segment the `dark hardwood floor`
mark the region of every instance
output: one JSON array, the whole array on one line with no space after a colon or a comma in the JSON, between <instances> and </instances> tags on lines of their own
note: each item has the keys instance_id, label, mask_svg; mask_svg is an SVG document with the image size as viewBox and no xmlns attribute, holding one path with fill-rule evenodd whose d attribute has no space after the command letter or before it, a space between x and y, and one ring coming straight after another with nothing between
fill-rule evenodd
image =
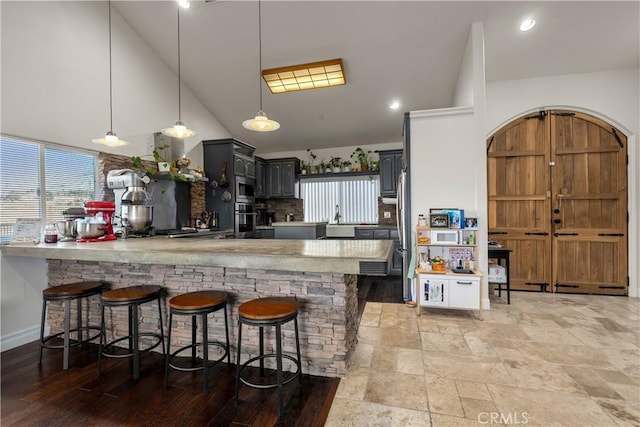
<instances>
[{"instance_id":1,"label":"dark hardwood floor","mask_svg":"<svg viewBox=\"0 0 640 427\"><path fill-rule=\"evenodd\" d=\"M136 381L132 380L130 361L121 359L103 359L102 375L96 379L97 346L93 344L72 348L68 371L62 371L62 350L45 350L42 365L37 364L39 346L37 341L1 353L0 389L1 393L1 423L2 427L15 426L120 426L125 425L148 426L323 426L326 419L340 379L304 375L302 389L293 382L284 387L285 413L279 418L277 411L277 392L273 390L257 390L242 386L240 390L240 402L237 408L234 401L235 379L235 366L223 364L216 367L210 372L210 395L203 395L201 387L201 373L170 372L170 387L163 391L164 368L162 355L150 352L141 357L141 378ZM402 303L402 292L399 278L360 277L358 286L359 320L366 301Z\"/></svg>"}]
</instances>

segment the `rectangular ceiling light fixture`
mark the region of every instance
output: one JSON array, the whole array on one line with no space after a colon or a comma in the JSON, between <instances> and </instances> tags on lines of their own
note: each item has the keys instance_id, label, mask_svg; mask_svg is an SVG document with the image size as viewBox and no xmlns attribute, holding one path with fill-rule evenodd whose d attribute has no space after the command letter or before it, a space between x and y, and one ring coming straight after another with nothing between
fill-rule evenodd
<instances>
[{"instance_id":1,"label":"rectangular ceiling light fixture","mask_svg":"<svg viewBox=\"0 0 640 427\"><path fill-rule=\"evenodd\" d=\"M329 60L284 67L262 70L262 75L272 94L335 86L346 84L346 79L342 59Z\"/></svg>"}]
</instances>

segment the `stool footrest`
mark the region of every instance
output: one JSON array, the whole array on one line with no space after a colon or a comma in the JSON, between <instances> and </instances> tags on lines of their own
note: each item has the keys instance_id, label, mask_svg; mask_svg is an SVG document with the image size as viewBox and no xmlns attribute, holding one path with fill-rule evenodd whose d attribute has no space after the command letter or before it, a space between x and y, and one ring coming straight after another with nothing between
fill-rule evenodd
<instances>
[{"instance_id":1,"label":"stool footrest","mask_svg":"<svg viewBox=\"0 0 640 427\"><path fill-rule=\"evenodd\" d=\"M58 333L50 335L42 340L41 344L43 348L52 349L60 349L64 348L64 344L58 345L46 344L49 340L60 337L64 335L64 331ZM99 331L97 334L91 337L81 340L74 340L68 345L71 347L79 346L85 343L93 340L101 336ZM92 330L100 331L100 327L96 326L83 326L85 327L70 329L69 332L70 334L76 332Z\"/></svg>"},{"instance_id":2,"label":"stool footrest","mask_svg":"<svg viewBox=\"0 0 640 427\"><path fill-rule=\"evenodd\" d=\"M118 358L133 357L133 350L128 353L117 354L108 352L109 347L113 347L116 343L127 340L131 337L129 336L125 336L105 344L101 352L102 356L112 358ZM153 337L158 340L155 344L145 349L138 349L139 354L145 353L155 348L163 342L163 337L159 334L148 332L143 333L139 333L138 336L141 337Z\"/></svg>"},{"instance_id":3,"label":"stool footrest","mask_svg":"<svg viewBox=\"0 0 640 427\"><path fill-rule=\"evenodd\" d=\"M238 369L238 377L241 382L247 386L259 389L267 389L276 388L280 385L276 383L261 384L253 383L242 377L242 371L251 363L258 360L269 358L277 358L277 354L272 353L254 357L242 364ZM283 359L287 359L291 361L296 365L296 372L283 371L283 375L287 374L292 375L288 378L283 380L282 385L287 384L297 378L301 374L300 371L299 361L292 356L285 354L280 355ZM256 369L260 369L257 366Z\"/></svg>"},{"instance_id":4,"label":"stool footrest","mask_svg":"<svg viewBox=\"0 0 640 427\"><path fill-rule=\"evenodd\" d=\"M204 368L204 361L201 357L197 358L200 362L199 366L196 366L188 368L175 365L171 361L180 353L186 350L196 347L202 346L202 343L194 343L196 344L187 345L179 349L171 354L168 361L168 366L176 370L186 372L191 372L205 369ZM216 360L209 360L207 367L209 368L214 366L222 362L227 356L228 352L228 348L222 343L215 341L207 341L207 348L210 346L215 346L223 349L224 353ZM190 359L192 357L184 357Z\"/></svg>"}]
</instances>

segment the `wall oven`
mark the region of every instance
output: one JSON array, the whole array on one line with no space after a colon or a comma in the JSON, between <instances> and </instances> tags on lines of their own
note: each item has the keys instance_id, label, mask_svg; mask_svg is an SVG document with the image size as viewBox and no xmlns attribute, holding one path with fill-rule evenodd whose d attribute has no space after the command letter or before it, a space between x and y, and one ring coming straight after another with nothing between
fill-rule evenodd
<instances>
[{"instance_id":1,"label":"wall oven","mask_svg":"<svg viewBox=\"0 0 640 427\"><path fill-rule=\"evenodd\" d=\"M255 212L253 203L235 203L235 232L236 238L255 238L256 220L257 213Z\"/></svg>"},{"instance_id":2,"label":"wall oven","mask_svg":"<svg viewBox=\"0 0 640 427\"><path fill-rule=\"evenodd\" d=\"M255 179L251 179L243 177L236 176L235 179L236 184L235 193L236 202L249 203L253 204L255 195Z\"/></svg>"}]
</instances>

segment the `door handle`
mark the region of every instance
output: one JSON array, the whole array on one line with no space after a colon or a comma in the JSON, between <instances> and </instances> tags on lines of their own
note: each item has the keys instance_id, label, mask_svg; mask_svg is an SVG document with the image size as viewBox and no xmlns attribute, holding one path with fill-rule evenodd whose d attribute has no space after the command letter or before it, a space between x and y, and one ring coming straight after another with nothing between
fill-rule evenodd
<instances>
[{"instance_id":1,"label":"door handle","mask_svg":"<svg viewBox=\"0 0 640 427\"><path fill-rule=\"evenodd\" d=\"M553 220L553 223L558 224L562 223L561 222L561 219L556 218L556 219Z\"/></svg>"}]
</instances>

